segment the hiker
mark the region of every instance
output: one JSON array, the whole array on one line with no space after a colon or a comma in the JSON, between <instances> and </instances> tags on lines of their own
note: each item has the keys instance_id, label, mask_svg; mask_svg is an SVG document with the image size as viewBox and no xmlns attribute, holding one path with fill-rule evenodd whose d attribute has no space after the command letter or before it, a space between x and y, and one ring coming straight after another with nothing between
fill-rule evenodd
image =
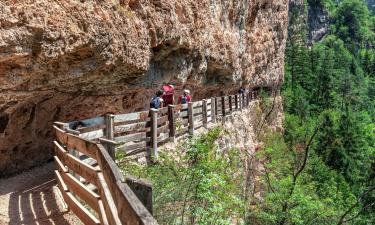
<instances>
[{"instance_id":1,"label":"hiker","mask_svg":"<svg viewBox=\"0 0 375 225\"><path fill-rule=\"evenodd\" d=\"M180 96L178 100L178 104L186 104L190 102L191 102L192 98L190 94L190 91L186 89L185 89L182 96Z\"/></svg>"},{"instance_id":2,"label":"hiker","mask_svg":"<svg viewBox=\"0 0 375 225\"><path fill-rule=\"evenodd\" d=\"M163 107L162 102L163 104L163 100L162 97L164 93L163 91L159 90L158 90L155 95L151 100L150 104L150 108L154 109L158 109Z\"/></svg>"},{"instance_id":3,"label":"hiker","mask_svg":"<svg viewBox=\"0 0 375 225\"><path fill-rule=\"evenodd\" d=\"M174 90L174 86L170 84L165 84L167 85L163 85L162 90L163 88L164 93L162 97L163 101L164 99L164 104L163 104L164 106L173 105L174 100L174 96L173 94Z\"/></svg>"},{"instance_id":4,"label":"hiker","mask_svg":"<svg viewBox=\"0 0 375 225\"><path fill-rule=\"evenodd\" d=\"M241 86L241 87L238 92L240 94L245 94L246 93L246 89Z\"/></svg>"}]
</instances>

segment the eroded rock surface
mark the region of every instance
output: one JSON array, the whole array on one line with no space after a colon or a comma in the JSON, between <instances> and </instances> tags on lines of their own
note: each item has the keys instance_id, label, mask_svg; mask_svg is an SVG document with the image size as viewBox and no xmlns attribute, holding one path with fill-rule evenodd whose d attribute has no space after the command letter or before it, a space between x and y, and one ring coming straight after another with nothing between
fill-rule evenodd
<instances>
[{"instance_id":1,"label":"eroded rock surface","mask_svg":"<svg viewBox=\"0 0 375 225\"><path fill-rule=\"evenodd\" d=\"M46 161L52 156L52 133L51 128L53 120L68 121L93 117L108 112L114 113L136 111L146 108L152 94L163 81L171 81L177 84L177 89L190 88L195 99L219 94L223 89L228 92L239 86L240 82L250 87L263 86L280 86L283 79L283 59L287 32L288 0L240 0L236 1L222 0L131 0L111 1L77 0L59 1L37 0L6 0L0 2L0 169L0 175L10 174Z\"/></svg>"}]
</instances>

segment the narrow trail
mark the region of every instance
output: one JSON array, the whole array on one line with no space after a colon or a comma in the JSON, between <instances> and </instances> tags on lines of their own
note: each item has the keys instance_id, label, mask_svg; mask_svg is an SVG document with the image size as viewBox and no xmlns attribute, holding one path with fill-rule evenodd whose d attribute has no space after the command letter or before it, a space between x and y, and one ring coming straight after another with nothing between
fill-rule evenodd
<instances>
[{"instance_id":1,"label":"narrow trail","mask_svg":"<svg viewBox=\"0 0 375 225\"><path fill-rule=\"evenodd\" d=\"M71 212L66 209L58 191L54 174L54 166L53 161L49 163L18 175L5 179L0 179L0 225L6 224L15 225L23 224L30 225L38 224L65 225L80 225L82 224L78 218Z\"/></svg>"}]
</instances>

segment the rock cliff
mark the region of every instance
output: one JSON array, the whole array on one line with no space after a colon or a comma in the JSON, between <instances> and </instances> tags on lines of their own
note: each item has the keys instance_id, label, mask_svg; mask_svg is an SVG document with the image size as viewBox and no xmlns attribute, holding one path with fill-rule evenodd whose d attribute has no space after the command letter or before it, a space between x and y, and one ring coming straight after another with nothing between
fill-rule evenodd
<instances>
[{"instance_id":1,"label":"rock cliff","mask_svg":"<svg viewBox=\"0 0 375 225\"><path fill-rule=\"evenodd\" d=\"M249 87L270 86L280 86L283 80L284 51L287 32L288 0L240 0L236 1L224 0L130 0L110 1L78 0L59 1L37 0L8 0L0 2L0 176L7 175L47 161L52 155L52 133L51 128L53 121L67 121L92 117L109 112L118 113L145 109L152 94L162 82L175 82L177 89L190 88L195 99L216 95L221 91L229 92L238 87L241 83Z\"/></svg>"}]
</instances>

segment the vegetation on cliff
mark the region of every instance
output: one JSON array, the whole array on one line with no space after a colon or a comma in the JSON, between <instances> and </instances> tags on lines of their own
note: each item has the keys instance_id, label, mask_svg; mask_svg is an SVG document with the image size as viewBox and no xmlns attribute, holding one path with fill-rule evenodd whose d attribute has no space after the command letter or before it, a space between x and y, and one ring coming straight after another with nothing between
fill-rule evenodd
<instances>
[{"instance_id":1,"label":"vegetation on cliff","mask_svg":"<svg viewBox=\"0 0 375 225\"><path fill-rule=\"evenodd\" d=\"M375 21L364 2L359 0L325 1L308 1L309 4L323 4L329 10L332 22L328 34L318 43L308 47L306 39L306 26L302 20L290 20L289 33L286 55L285 83L283 89L285 113L285 132L283 136L275 134L266 138L266 150L259 156L267 160L265 184L267 187L264 201L259 203L260 213L256 216L265 224L375 224L375 151L374 147L375 111L374 91L375 77ZM291 10L291 18L298 18L303 10Z\"/></svg>"}]
</instances>

